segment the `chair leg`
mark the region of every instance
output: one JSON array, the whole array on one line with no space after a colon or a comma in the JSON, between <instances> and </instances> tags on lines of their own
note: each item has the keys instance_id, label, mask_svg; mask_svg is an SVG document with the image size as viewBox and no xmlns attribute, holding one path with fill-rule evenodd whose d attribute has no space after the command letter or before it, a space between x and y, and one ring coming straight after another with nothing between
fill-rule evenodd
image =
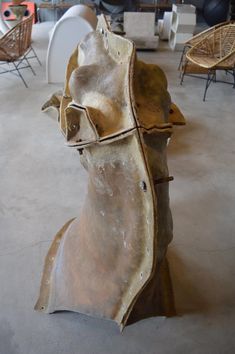
<instances>
[{"instance_id":1,"label":"chair leg","mask_svg":"<svg viewBox=\"0 0 235 354\"><path fill-rule=\"evenodd\" d=\"M26 61L34 76L36 76L36 74L29 62L26 56L24 58Z\"/></svg>"},{"instance_id":2,"label":"chair leg","mask_svg":"<svg viewBox=\"0 0 235 354\"><path fill-rule=\"evenodd\" d=\"M186 50L186 46L185 45L182 51L180 61L178 67L179 72L181 69L181 68L185 54Z\"/></svg>"},{"instance_id":3,"label":"chair leg","mask_svg":"<svg viewBox=\"0 0 235 354\"><path fill-rule=\"evenodd\" d=\"M213 82L217 83L215 82L217 82L216 70L213 77Z\"/></svg>"},{"instance_id":4,"label":"chair leg","mask_svg":"<svg viewBox=\"0 0 235 354\"><path fill-rule=\"evenodd\" d=\"M32 50L40 66L42 66L42 64L37 55L33 47L31 45L31 50Z\"/></svg>"},{"instance_id":5,"label":"chair leg","mask_svg":"<svg viewBox=\"0 0 235 354\"><path fill-rule=\"evenodd\" d=\"M203 100L205 102L207 91L211 83L214 79L216 74L214 73L216 72L212 73L211 71L208 71L208 74L206 84L204 93Z\"/></svg>"},{"instance_id":6,"label":"chair leg","mask_svg":"<svg viewBox=\"0 0 235 354\"><path fill-rule=\"evenodd\" d=\"M20 77L24 84L27 89L28 87L28 86L20 72L17 65L16 65L14 61L13 64L15 68L15 69L17 72L19 77Z\"/></svg>"},{"instance_id":7,"label":"chair leg","mask_svg":"<svg viewBox=\"0 0 235 354\"><path fill-rule=\"evenodd\" d=\"M233 70L233 77L234 81L233 88L235 88L235 67Z\"/></svg>"},{"instance_id":8,"label":"chair leg","mask_svg":"<svg viewBox=\"0 0 235 354\"><path fill-rule=\"evenodd\" d=\"M182 85L184 78L186 70L188 64L188 60L186 60L184 65L182 74L181 75L180 85Z\"/></svg>"}]
</instances>

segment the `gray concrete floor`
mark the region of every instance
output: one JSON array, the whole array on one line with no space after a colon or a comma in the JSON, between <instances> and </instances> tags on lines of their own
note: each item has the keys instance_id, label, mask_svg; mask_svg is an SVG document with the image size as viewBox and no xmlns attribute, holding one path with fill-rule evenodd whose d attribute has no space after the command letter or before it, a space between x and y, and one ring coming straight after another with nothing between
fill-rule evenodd
<instances>
[{"instance_id":1,"label":"gray concrete floor","mask_svg":"<svg viewBox=\"0 0 235 354\"><path fill-rule=\"evenodd\" d=\"M34 46L43 62L41 69L35 61L36 78L29 72L24 73L30 88L26 90L19 80L11 74L0 78L0 222L0 354L162 354L183 353L230 354L235 353L235 233L234 229L235 211L234 161L235 153L234 137L235 131L235 92L230 85L213 84L209 90L207 103L202 102L204 81L186 78L183 87L179 85L177 66L180 55L163 48L157 52L140 53L139 57L150 63L158 63L165 71L169 81L169 89L173 99L181 108L187 118L187 127L176 127L168 151L170 174L176 178L170 185L171 204L174 220L174 239L168 250L178 316L173 318L150 318L127 327L121 335L115 323L87 317L74 313L60 313L49 315L38 313L33 310L38 293L44 258L55 233L70 218L79 214L86 188L86 175L79 162L78 154L64 146L64 140L54 119L40 112L41 106L52 92L58 89L59 85L48 85L45 80L45 60L48 28L44 23L34 29Z\"/></svg>"}]
</instances>

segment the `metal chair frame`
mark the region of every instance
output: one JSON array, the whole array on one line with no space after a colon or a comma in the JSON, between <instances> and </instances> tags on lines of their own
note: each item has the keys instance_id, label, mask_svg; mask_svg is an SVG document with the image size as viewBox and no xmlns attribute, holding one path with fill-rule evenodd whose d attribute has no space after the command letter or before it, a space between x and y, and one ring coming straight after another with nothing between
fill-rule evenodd
<instances>
[{"instance_id":1,"label":"metal chair frame","mask_svg":"<svg viewBox=\"0 0 235 354\"><path fill-rule=\"evenodd\" d=\"M37 55L33 47L31 46L33 45L31 45L27 54L27 60L28 59L33 59L35 58L38 62L41 67L42 65L42 64ZM31 53L29 52L33 52L33 55L29 56L28 55Z\"/></svg>"}]
</instances>

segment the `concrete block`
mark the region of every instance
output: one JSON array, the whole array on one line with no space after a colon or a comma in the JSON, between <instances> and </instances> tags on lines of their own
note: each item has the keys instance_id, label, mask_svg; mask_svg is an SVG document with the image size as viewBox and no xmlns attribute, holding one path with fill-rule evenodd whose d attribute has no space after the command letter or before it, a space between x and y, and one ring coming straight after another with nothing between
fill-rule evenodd
<instances>
[{"instance_id":1,"label":"concrete block","mask_svg":"<svg viewBox=\"0 0 235 354\"><path fill-rule=\"evenodd\" d=\"M196 11L196 7L194 5L188 4L173 4L172 9L173 12L179 13L183 14L181 13L195 13Z\"/></svg>"},{"instance_id":2,"label":"concrete block","mask_svg":"<svg viewBox=\"0 0 235 354\"><path fill-rule=\"evenodd\" d=\"M172 16L172 20L171 29L175 31L174 32L189 32L193 33L196 23L196 15L194 14L182 14L178 15L177 13L173 12Z\"/></svg>"},{"instance_id":3,"label":"concrete block","mask_svg":"<svg viewBox=\"0 0 235 354\"><path fill-rule=\"evenodd\" d=\"M183 49L184 45L184 43L192 37L192 33L176 33L173 31L171 31L169 39L169 45L172 50L180 51Z\"/></svg>"},{"instance_id":4,"label":"concrete block","mask_svg":"<svg viewBox=\"0 0 235 354\"><path fill-rule=\"evenodd\" d=\"M194 31L196 23L196 19L195 6L191 5L183 5L185 4L175 5L174 3L173 8L172 16L171 29L169 39L169 45L172 50L180 50L183 48L185 41L186 41L193 36Z\"/></svg>"},{"instance_id":5,"label":"concrete block","mask_svg":"<svg viewBox=\"0 0 235 354\"><path fill-rule=\"evenodd\" d=\"M155 35L155 13L133 12L124 12L124 31L125 31L128 38L137 36L144 37L150 37Z\"/></svg>"}]
</instances>

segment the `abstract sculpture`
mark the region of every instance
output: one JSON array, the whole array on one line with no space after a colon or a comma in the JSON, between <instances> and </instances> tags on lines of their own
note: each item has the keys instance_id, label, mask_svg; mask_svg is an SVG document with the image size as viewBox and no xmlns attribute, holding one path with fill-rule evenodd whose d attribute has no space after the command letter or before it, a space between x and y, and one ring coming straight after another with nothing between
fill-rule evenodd
<instances>
[{"instance_id":1,"label":"abstract sculpture","mask_svg":"<svg viewBox=\"0 0 235 354\"><path fill-rule=\"evenodd\" d=\"M63 310L75 311L97 317L115 320L122 329L128 323L151 315L165 315L169 316L174 314L174 301L166 258L167 247L172 238L172 219L169 205L168 182L173 178L169 177L166 159L166 145L172 131L172 121L183 125L184 119L176 106L172 104L167 88L167 82L164 74L160 68L154 65L148 65L137 60L133 43L110 32L103 18L100 18L96 32L89 33L70 58L67 70L67 79L60 107L60 125L69 145L80 152L81 162L88 173L88 189L85 203L79 217L68 221L55 237L46 259L39 298L35 308L47 313ZM51 102L58 106L58 98Z\"/></svg>"}]
</instances>

